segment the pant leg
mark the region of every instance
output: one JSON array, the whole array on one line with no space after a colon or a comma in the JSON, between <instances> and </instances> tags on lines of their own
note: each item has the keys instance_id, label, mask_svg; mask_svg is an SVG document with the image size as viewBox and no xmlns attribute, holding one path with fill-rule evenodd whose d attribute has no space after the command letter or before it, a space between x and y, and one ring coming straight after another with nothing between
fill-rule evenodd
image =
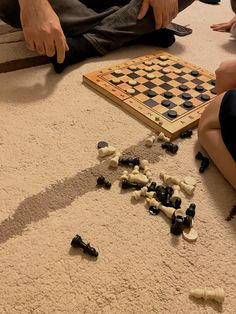
<instances>
[{"instance_id":1,"label":"pant leg","mask_svg":"<svg viewBox=\"0 0 236 314\"><path fill-rule=\"evenodd\" d=\"M149 9L145 17L141 20L137 20L137 19L143 0L131 0L129 3L105 18L98 24L84 35L84 36L101 54L105 54L110 51L120 47L126 43L134 40L146 34L152 33L155 29L155 22L152 8ZM188 6L194 2L194 0L179 0L179 12L183 10Z\"/></svg>"},{"instance_id":2,"label":"pant leg","mask_svg":"<svg viewBox=\"0 0 236 314\"><path fill-rule=\"evenodd\" d=\"M19 5L18 0L0 0L0 19L2 20L13 27L17 28L21 28L20 15L20 9Z\"/></svg>"}]
</instances>

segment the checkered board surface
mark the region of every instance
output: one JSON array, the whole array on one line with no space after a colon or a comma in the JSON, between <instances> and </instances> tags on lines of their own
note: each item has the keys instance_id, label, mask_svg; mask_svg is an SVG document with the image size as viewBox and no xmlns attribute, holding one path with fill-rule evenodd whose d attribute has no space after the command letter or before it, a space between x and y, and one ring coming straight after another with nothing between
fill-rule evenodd
<instances>
[{"instance_id":1,"label":"checkered board surface","mask_svg":"<svg viewBox=\"0 0 236 314\"><path fill-rule=\"evenodd\" d=\"M211 99L215 97L215 87L214 74L164 51L159 51L156 53L136 58L124 63L84 75L83 80L91 86L113 100L127 110L159 132L163 132L172 139L176 137L183 131L197 125L200 117L205 108ZM134 85L130 85L130 81L134 81ZM148 74L152 73L151 78ZM129 93L131 88L132 94ZM163 61L166 57L168 59ZM185 86L183 91L183 85Z\"/></svg>"}]
</instances>

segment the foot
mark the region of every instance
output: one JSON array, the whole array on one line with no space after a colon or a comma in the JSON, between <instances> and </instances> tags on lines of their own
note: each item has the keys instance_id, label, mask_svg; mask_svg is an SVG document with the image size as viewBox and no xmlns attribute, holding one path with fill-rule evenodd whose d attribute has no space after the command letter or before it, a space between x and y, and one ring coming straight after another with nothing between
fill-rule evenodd
<instances>
[{"instance_id":1,"label":"foot","mask_svg":"<svg viewBox=\"0 0 236 314\"><path fill-rule=\"evenodd\" d=\"M66 52L65 59L63 63L58 63L56 57L57 56L52 57L52 64L56 73L60 73L59 74L63 72L67 66L75 64L86 59L90 57L98 56L100 55L98 51L93 47L91 43L82 36L78 36L78 37L71 38L67 38L67 43L69 47L69 51Z\"/></svg>"}]
</instances>

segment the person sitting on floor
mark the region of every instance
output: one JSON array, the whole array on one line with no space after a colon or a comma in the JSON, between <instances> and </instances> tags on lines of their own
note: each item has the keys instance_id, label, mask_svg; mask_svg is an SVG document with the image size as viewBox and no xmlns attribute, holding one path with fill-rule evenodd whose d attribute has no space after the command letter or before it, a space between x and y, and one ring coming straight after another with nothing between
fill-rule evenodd
<instances>
[{"instance_id":1,"label":"person sitting on floor","mask_svg":"<svg viewBox=\"0 0 236 314\"><path fill-rule=\"evenodd\" d=\"M52 58L53 67L57 73L61 73L68 65L77 63L89 57L104 55L107 53L139 38L140 42L149 43L162 47L168 47L174 43L175 39L173 34L165 28L176 16L181 11L194 2L194 0L103 0L101 1L91 0L0 0L0 19L14 27L23 29L26 44L29 49Z\"/></svg>"},{"instance_id":2,"label":"person sitting on floor","mask_svg":"<svg viewBox=\"0 0 236 314\"><path fill-rule=\"evenodd\" d=\"M208 154L223 175L233 187L236 191L236 143L234 138L236 133L236 60L222 62L216 72L216 85L217 95L207 107L200 118L198 129L199 142Z\"/></svg>"}]
</instances>

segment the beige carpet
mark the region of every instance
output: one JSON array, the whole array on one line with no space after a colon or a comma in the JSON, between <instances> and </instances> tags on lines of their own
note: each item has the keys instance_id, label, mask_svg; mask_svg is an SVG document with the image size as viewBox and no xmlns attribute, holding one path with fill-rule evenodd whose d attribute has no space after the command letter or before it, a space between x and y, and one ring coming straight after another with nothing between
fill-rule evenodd
<instances>
[{"instance_id":1,"label":"beige carpet","mask_svg":"<svg viewBox=\"0 0 236 314\"><path fill-rule=\"evenodd\" d=\"M236 219L225 221L229 211L236 202L235 193L213 165L201 176L198 172L199 163L194 160L195 153L200 149L195 131L191 139L179 141L179 153L174 156L167 155L156 142L151 149L145 148L144 141L152 131L114 104L82 84L82 74L151 52L156 48L140 46L122 49L100 59L94 59L72 68L63 75L55 75L48 65L0 75L0 211L1 215L0 232L0 314L38 313L145 314L158 313L163 314L236 313L235 287L236 281ZM132 204L130 192L121 193L118 179L123 169L111 171L106 160L103 164L97 157L96 143L100 140L105 140L126 154L136 155L149 160L154 177L160 184L159 173L163 171L182 178L187 174L197 178L197 187L193 198L183 197L183 208L187 208L191 201L197 204L195 226L199 236L195 243L188 243L181 237L170 236L170 221L161 215L150 216L143 202ZM193 28L193 35L178 39L176 43L169 51L191 62L213 71L221 61L235 57L236 46L229 34L212 32L208 26L215 22L229 20L232 15L228 1L224 0L218 7L196 2L191 8L180 15L176 20ZM213 301L206 301L189 297L189 289L197 287L223 287L227 296L222 306ZM77 232L100 252L97 260L86 257L80 250L71 249L70 241ZM96 188L96 177L102 174L113 183L110 191ZM0 56L6 52L1 45Z\"/></svg>"}]
</instances>

